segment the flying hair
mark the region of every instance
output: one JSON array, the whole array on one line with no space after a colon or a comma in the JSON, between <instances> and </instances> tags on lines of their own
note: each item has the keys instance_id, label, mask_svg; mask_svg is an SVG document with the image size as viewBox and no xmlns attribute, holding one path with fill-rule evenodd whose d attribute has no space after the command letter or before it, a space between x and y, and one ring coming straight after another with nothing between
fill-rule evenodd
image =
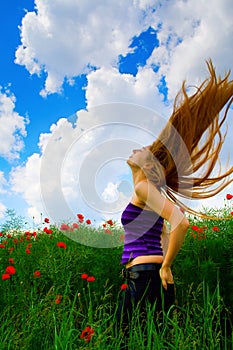
<instances>
[{"instance_id":1,"label":"flying hair","mask_svg":"<svg viewBox=\"0 0 233 350\"><path fill-rule=\"evenodd\" d=\"M207 64L209 73L209 77L202 82L200 86L195 88L195 94L188 96L185 80L181 89L177 95L174 102L173 111L168 122L158 137L151 146L150 150L164 172L164 180L161 189L168 198L191 214L209 218L210 216L193 210L177 199L177 195L189 199L200 199L209 198L217 194L230 184L233 180L230 176L233 172L233 167L229 167L225 172L222 172L219 157L220 152L226 136L226 130L223 134L222 128L226 123L227 114L233 99L233 80L229 80L230 71L222 78L217 76L213 65L211 59L208 59ZM156 184L161 183L155 175L154 180ZM221 117L220 112L225 106L225 111ZM212 175L217 169L218 162L218 175ZM161 171L153 172L157 174L161 173Z\"/></svg>"}]
</instances>

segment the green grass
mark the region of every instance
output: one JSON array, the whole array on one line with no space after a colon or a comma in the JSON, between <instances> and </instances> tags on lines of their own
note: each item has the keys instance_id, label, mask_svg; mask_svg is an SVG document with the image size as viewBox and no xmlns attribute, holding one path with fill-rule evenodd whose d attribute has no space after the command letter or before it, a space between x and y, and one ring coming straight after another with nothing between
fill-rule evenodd
<instances>
[{"instance_id":1,"label":"green grass","mask_svg":"<svg viewBox=\"0 0 233 350\"><path fill-rule=\"evenodd\" d=\"M15 266L16 273L11 275L10 279L0 281L1 308L0 321L0 350L32 350L125 349L179 349L212 350L233 349L232 344L233 333L232 320L233 295L232 291L233 277L233 220L225 221L203 221L190 217L191 224L185 242L174 263L173 270L176 287L176 305L170 313L157 321L152 309L148 308L146 326L142 326L137 315L126 340L121 333L116 335L114 326L116 310L122 293L121 284L127 282L121 278L122 227L111 227L111 233L105 233L102 228L97 229L85 223L71 234L78 235L76 241L63 234L57 227L51 226L52 233L48 234L38 229L36 237L17 233L9 238L6 231L0 243L6 248L0 248L0 261L1 275L5 273L6 266ZM81 335L88 325L94 332L87 343ZM84 273L96 279L90 282L82 278ZM114 248L94 248L101 242L102 246L114 246ZM58 241L67 244L65 249L57 246ZM228 208L223 208L221 215L227 215ZM37 278L33 273L37 271L41 273ZM30 254L25 251L29 248Z\"/></svg>"}]
</instances>

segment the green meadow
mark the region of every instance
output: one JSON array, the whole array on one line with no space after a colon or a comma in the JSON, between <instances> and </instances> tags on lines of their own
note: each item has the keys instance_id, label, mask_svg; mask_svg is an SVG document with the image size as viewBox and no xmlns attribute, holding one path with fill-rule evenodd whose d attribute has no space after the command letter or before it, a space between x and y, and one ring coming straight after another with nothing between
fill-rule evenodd
<instances>
[{"instance_id":1,"label":"green meadow","mask_svg":"<svg viewBox=\"0 0 233 350\"><path fill-rule=\"evenodd\" d=\"M0 262L1 274L0 285L1 305L0 350L35 350L128 349L132 350L155 349L181 349L211 350L233 349L232 341L233 337L233 220L203 220L190 216L190 227L183 246L173 265L173 271L176 288L176 305L158 320L152 309L148 307L146 325L142 327L136 313L135 320L126 339L123 332L115 333L115 316L123 291L124 286L127 282L121 276L121 256L124 232L120 226L110 221L97 228L90 222L91 218L77 218L77 222L66 224L60 227L43 223L34 230L27 231L19 228L2 230L0 240ZM220 210L208 209L208 213L217 217L226 217L232 214L232 200L225 200L225 206ZM97 248L99 241L103 248Z\"/></svg>"}]
</instances>

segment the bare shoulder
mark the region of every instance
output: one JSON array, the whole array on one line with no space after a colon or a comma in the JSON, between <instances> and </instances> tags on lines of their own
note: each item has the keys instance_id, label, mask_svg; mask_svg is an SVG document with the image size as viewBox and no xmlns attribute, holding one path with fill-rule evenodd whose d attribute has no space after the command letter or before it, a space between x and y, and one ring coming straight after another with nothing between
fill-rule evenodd
<instances>
[{"instance_id":1,"label":"bare shoulder","mask_svg":"<svg viewBox=\"0 0 233 350\"><path fill-rule=\"evenodd\" d=\"M135 192L139 200L144 202L147 207L156 212L157 212L160 216L165 204L165 198L160 192L151 182L147 181L140 181L135 187Z\"/></svg>"},{"instance_id":2,"label":"bare shoulder","mask_svg":"<svg viewBox=\"0 0 233 350\"><path fill-rule=\"evenodd\" d=\"M179 209L176 205L167 198L150 182L144 181L140 181L135 188L135 192L138 198L144 202L149 208L157 213L166 220L174 227L178 225L185 226L183 227L188 227L189 223L184 214Z\"/></svg>"},{"instance_id":3,"label":"bare shoulder","mask_svg":"<svg viewBox=\"0 0 233 350\"><path fill-rule=\"evenodd\" d=\"M135 192L138 198L139 198L145 202L146 204L149 194L157 197L158 196L162 196L160 192L151 182L145 180L137 183L135 187Z\"/></svg>"},{"instance_id":4,"label":"bare shoulder","mask_svg":"<svg viewBox=\"0 0 233 350\"><path fill-rule=\"evenodd\" d=\"M154 211L158 213L162 217L170 222L172 214L176 214L175 213L179 216L178 210L174 204L163 195L162 194L157 187L153 185L154 184L148 181L140 181L135 188L135 192L138 198L141 200L149 207Z\"/></svg>"}]
</instances>

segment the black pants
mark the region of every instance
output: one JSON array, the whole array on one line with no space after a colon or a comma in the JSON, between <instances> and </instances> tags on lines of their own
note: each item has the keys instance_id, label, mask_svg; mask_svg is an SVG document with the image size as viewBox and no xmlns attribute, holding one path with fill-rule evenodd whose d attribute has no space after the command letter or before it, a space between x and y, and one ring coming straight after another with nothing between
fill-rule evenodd
<instances>
[{"instance_id":1,"label":"black pants","mask_svg":"<svg viewBox=\"0 0 233 350\"><path fill-rule=\"evenodd\" d=\"M141 323L145 318L146 306L149 304L151 308L155 307L155 314L156 318L162 312L167 312L174 303L175 297L174 284L168 284L166 291L162 286L161 280L159 274L160 264L140 264L126 270L126 277L128 286L124 292L117 314L117 322L118 328L122 325L122 328L129 326L137 309L139 309ZM148 269L151 265L155 268L151 270ZM137 266L140 266L140 271L137 271ZM147 270L142 270L144 265Z\"/></svg>"}]
</instances>

